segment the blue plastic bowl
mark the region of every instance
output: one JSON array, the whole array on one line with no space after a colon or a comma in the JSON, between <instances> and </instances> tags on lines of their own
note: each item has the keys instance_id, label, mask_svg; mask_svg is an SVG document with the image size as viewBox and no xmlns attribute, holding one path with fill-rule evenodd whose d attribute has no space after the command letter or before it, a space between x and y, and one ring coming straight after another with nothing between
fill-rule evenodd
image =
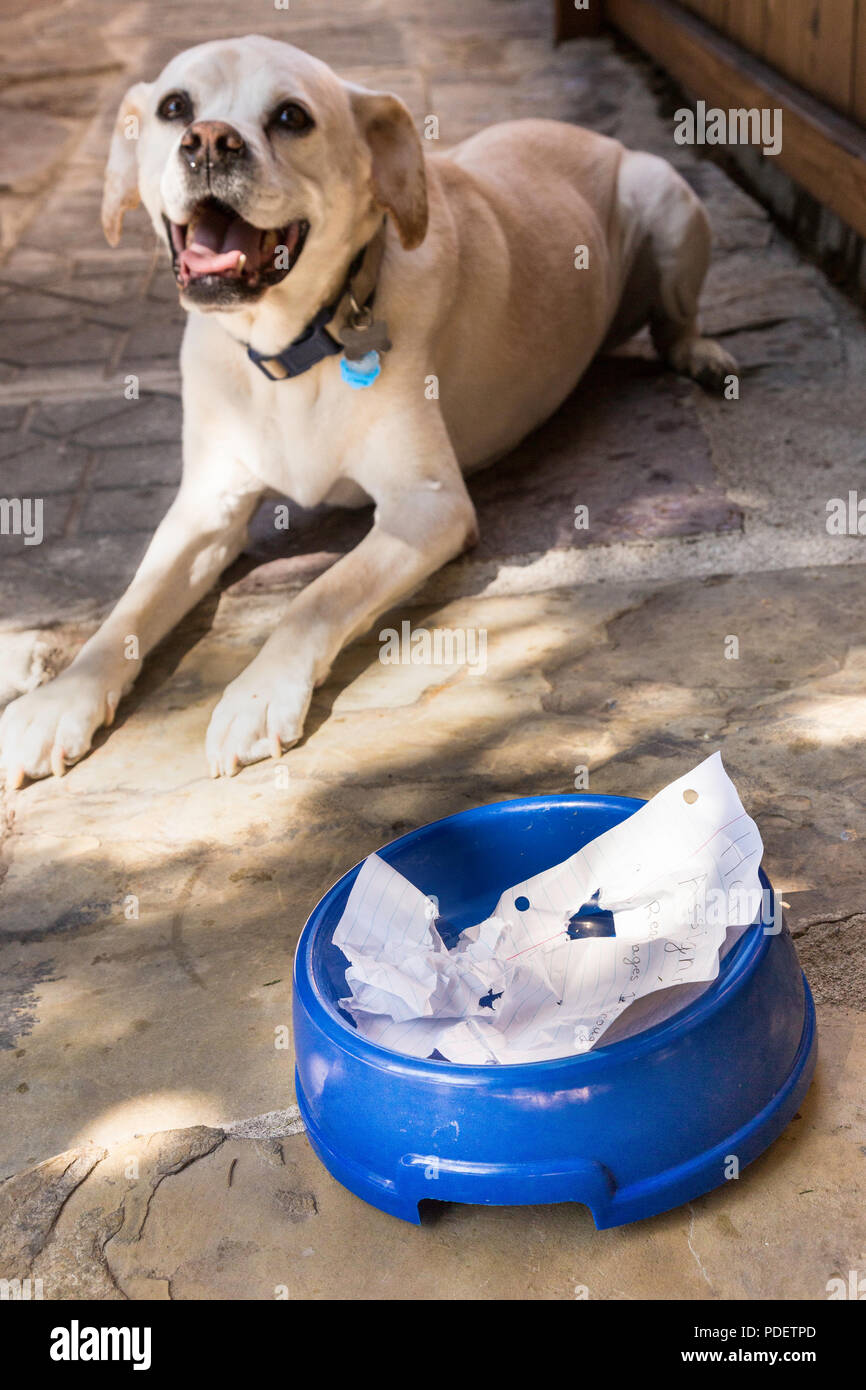
<instances>
[{"instance_id":1,"label":"blue plastic bowl","mask_svg":"<svg viewBox=\"0 0 866 1390\"><path fill-rule=\"evenodd\" d=\"M378 1047L361 1037L337 1001L346 995L346 959L331 939L360 866L356 866L323 897L306 924L296 954L294 996L297 1101L312 1145L325 1166L343 1185L372 1205L417 1224L421 1199L501 1205L573 1201L587 1204L600 1230L666 1211L723 1183L767 1148L791 1120L809 1086L817 1057L814 1006L787 929L768 933L760 921L750 926L721 964L719 975L704 993L667 1020L633 1036L572 1057L529 1064L480 1066L419 1059ZM487 917L506 887L554 865L644 804L632 798L578 795L513 800L469 810L417 829L378 852L424 892L437 895L442 919L457 932Z\"/></svg>"}]
</instances>

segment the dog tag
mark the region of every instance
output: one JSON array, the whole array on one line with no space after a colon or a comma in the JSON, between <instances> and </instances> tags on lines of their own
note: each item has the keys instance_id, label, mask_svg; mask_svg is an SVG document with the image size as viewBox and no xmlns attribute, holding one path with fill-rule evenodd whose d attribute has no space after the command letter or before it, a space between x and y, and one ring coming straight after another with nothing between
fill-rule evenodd
<instances>
[{"instance_id":1,"label":"dog tag","mask_svg":"<svg viewBox=\"0 0 866 1390\"><path fill-rule=\"evenodd\" d=\"M339 364L341 376L344 382L354 389L363 389L372 385L381 373L381 363L378 351L372 350L359 359L348 359L345 355L341 356Z\"/></svg>"},{"instance_id":2,"label":"dog tag","mask_svg":"<svg viewBox=\"0 0 866 1390\"><path fill-rule=\"evenodd\" d=\"M388 333L387 323L383 321L372 321L367 324L346 324L340 331L340 337L343 344L346 359L351 362L358 361L371 352L388 352L392 346Z\"/></svg>"}]
</instances>

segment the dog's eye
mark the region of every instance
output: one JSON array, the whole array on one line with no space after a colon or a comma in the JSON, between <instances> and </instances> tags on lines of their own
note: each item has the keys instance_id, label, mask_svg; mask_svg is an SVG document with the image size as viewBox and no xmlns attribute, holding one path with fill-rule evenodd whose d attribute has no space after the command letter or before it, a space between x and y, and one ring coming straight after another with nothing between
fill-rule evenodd
<instances>
[{"instance_id":1,"label":"dog's eye","mask_svg":"<svg viewBox=\"0 0 866 1390\"><path fill-rule=\"evenodd\" d=\"M292 101L287 101L277 107L272 116L269 123L272 128L288 131L292 133L302 133L312 128L314 123L312 118L302 105Z\"/></svg>"},{"instance_id":2,"label":"dog's eye","mask_svg":"<svg viewBox=\"0 0 866 1390\"><path fill-rule=\"evenodd\" d=\"M188 123L192 118L193 112L191 100L185 92L170 92L160 102L157 109L158 116L165 121L172 121L183 120Z\"/></svg>"}]
</instances>

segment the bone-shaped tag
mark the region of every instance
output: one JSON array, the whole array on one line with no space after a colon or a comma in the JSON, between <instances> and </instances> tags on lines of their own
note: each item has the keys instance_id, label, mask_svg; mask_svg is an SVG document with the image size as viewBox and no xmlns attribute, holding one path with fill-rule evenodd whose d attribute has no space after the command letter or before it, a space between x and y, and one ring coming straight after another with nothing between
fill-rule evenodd
<instances>
[{"instance_id":1,"label":"bone-shaped tag","mask_svg":"<svg viewBox=\"0 0 866 1390\"><path fill-rule=\"evenodd\" d=\"M388 333L387 323L382 320L372 322L364 326L353 326L347 323L340 331L340 337L344 347L345 358L349 361L358 361L370 351L388 352L392 346Z\"/></svg>"}]
</instances>

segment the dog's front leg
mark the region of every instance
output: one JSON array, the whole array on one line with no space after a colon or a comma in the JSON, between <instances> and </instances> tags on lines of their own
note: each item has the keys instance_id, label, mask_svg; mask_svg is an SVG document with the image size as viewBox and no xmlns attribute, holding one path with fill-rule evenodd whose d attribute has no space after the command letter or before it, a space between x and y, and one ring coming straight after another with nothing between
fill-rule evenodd
<instances>
[{"instance_id":1,"label":"dog's front leg","mask_svg":"<svg viewBox=\"0 0 866 1390\"><path fill-rule=\"evenodd\" d=\"M258 489L250 490L248 477L225 478L222 488L211 478L196 486L184 485L158 528L127 591L107 619L58 678L26 694L8 705L0 719L0 762L10 787L19 787L26 776L58 775L87 752L96 729L112 722L119 699L134 683L146 655L199 600L243 547L247 523L259 497Z\"/></svg>"},{"instance_id":2,"label":"dog's front leg","mask_svg":"<svg viewBox=\"0 0 866 1390\"><path fill-rule=\"evenodd\" d=\"M379 464L355 471L353 476L376 501L374 527L361 543L313 582L292 603L285 617L251 664L227 688L212 717L205 748L212 775L233 775L242 766L279 753L300 738L314 687L322 683L342 646L368 629L377 616L420 585L430 574L473 542L476 534L475 513L443 428L437 437L438 457L412 439L386 441L391 463L384 470Z\"/></svg>"}]
</instances>

